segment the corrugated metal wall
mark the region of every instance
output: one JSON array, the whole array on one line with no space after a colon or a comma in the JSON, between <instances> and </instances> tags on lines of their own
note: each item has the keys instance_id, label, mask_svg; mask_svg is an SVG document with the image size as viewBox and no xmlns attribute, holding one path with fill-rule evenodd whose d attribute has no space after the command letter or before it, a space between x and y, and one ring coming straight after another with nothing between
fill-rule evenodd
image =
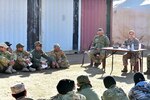
<instances>
[{"instance_id":1,"label":"corrugated metal wall","mask_svg":"<svg viewBox=\"0 0 150 100\"><path fill-rule=\"evenodd\" d=\"M48 51L52 49L54 44L57 43L59 43L61 46L63 50L72 50L73 32L73 0L42 0L42 43L44 44L43 47L44 50Z\"/></svg>"},{"instance_id":2,"label":"corrugated metal wall","mask_svg":"<svg viewBox=\"0 0 150 100\"><path fill-rule=\"evenodd\" d=\"M12 43L13 45L12 44L13 49L15 49L15 45L19 42L24 44L26 48L27 42L27 0L0 0L0 14L1 12L0 17L0 42L8 41Z\"/></svg>"},{"instance_id":3,"label":"corrugated metal wall","mask_svg":"<svg viewBox=\"0 0 150 100\"><path fill-rule=\"evenodd\" d=\"M93 39L95 34L96 34L98 28L101 27L105 30L106 33L106 10L107 12L106 0L81 0L81 50L83 50L88 49L89 45Z\"/></svg>"}]
</instances>

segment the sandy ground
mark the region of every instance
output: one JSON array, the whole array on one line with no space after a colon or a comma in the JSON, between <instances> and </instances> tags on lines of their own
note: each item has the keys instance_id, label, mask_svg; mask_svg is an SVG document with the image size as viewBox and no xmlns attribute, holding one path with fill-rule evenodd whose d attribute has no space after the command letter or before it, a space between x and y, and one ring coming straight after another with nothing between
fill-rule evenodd
<instances>
[{"instance_id":1,"label":"sandy ground","mask_svg":"<svg viewBox=\"0 0 150 100\"><path fill-rule=\"evenodd\" d=\"M111 69L111 58L110 56L107 60L106 68L106 72L104 73L101 68L101 66L98 67L100 68L84 68L89 64L89 60L86 54L85 63L83 67L79 67L81 66L81 62L82 56L81 54L76 54L74 55L68 55L68 58L71 64L70 68L68 69L57 69L43 70L45 71L31 73L19 72L15 74L11 75L4 74L0 74L0 84L1 82L0 89L0 100L14 100L11 96L10 86L18 82L23 82L25 85L27 89L28 93L28 97L30 97L34 99L34 100L43 99L48 99L56 94L57 94L56 86L59 80L64 78L68 78L76 81L77 76L82 75L88 75L95 90L98 94L100 97L105 89L105 88L103 84L103 78L108 75L110 75ZM122 62L122 56L120 55L115 55L114 58L114 69L112 73L111 74L115 79L117 82L117 84L118 86L123 88L126 93L127 93L134 84L133 83L132 76L133 78L134 73L129 72L126 74L122 74L121 71L122 67L123 69ZM144 72L146 69L146 58L144 58ZM150 79L150 77L145 75L146 79ZM127 67L130 69L130 66Z\"/></svg>"}]
</instances>

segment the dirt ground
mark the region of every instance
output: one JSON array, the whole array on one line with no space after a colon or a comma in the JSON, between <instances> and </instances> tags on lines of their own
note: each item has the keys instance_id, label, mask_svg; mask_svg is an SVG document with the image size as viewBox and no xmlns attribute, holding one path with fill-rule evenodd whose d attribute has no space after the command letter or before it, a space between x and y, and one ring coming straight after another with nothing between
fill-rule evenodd
<instances>
[{"instance_id":1,"label":"dirt ground","mask_svg":"<svg viewBox=\"0 0 150 100\"><path fill-rule=\"evenodd\" d=\"M28 73L23 72L19 72L15 74L11 75L4 74L0 74L0 83L1 81L0 90L0 100L14 100L11 96L10 86L14 84L19 82L23 82L25 85L27 89L28 93L27 93L29 98L30 97L34 99L34 100L43 99L48 99L56 94L57 94L56 86L59 80L61 79L68 78L74 80L76 83L76 80L77 76L82 75L88 75L90 79L93 86L93 87L100 97L105 89L105 88L103 84L103 78L108 75L110 75L111 70L111 57L107 58L106 70L105 74L102 70L100 65L99 68L86 68L86 67L89 63L89 59L86 54L85 59L85 63L83 67L81 67L82 54L76 54L72 55L68 55L68 58L71 64L70 68L68 69L56 69L44 70L40 72ZM122 67L123 69L122 62L122 56L120 55L115 55L114 58L114 69L112 73L111 74L114 77L117 82L117 84L118 86L123 88L126 93L127 93L134 84L133 83L132 77L135 74L129 71L127 74L122 74L121 71ZM144 56L144 72L146 69L146 59ZM150 79L150 77L149 76L145 76L146 79ZM129 70L130 70L130 66L128 66Z\"/></svg>"}]
</instances>

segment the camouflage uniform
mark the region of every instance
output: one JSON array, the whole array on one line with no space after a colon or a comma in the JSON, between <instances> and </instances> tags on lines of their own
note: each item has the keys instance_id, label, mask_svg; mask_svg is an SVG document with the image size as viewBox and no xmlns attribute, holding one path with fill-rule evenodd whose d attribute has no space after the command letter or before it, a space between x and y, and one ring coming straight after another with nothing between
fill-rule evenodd
<instances>
[{"instance_id":1,"label":"camouflage uniform","mask_svg":"<svg viewBox=\"0 0 150 100\"><path fill-rule=\"evenodd\" d=\"M147 59L147 70L148 71L144 72L144 74L149 75L150 75L150 54L148 54Z\"/></svg>"},{"instance_id":2,"label":"camouflage uniform","mask_svg":"<svg viewBox=\"0 0 150 100\"><path fill-rule=\"evenodd\" d=\"M117 87L114 85L112 85L108 90L104 91L102 98L102 100L128 100L128 99L125 93L122 89Z\"/></svg>"},{"instance_id":3,"label":"camouflage uniform","mask_svg":"<svg viewBox=\"0 0 150 100\"><path fill-rule=\"evenodd\" d=\"M36 68L41 68L42 66L42 61L41 63L42 60L41 59L42 57L46 59L49 66L50 65L52 60L49 56L48 58L48 55L42 50L39 51L34 49L34 50L31 51L32 56L32 60L31 60L33 64L33 67Z\"/></svg>"},{"instance_id":4,"label":"camouflage uniform","mask_svg":"<svg viewBox=\"0 0 150 100\"><path fill-rule=\"evenodd\" d=\"M103 50L101 50L101 48L106 47L108 47L110 43L109 38L108 37L104 35L100 36L101 35L96 35L94 38L92 45L92 47L90 51L89 50L89 55L92 61L96 63L101 63L102 59L104 59L105 55L105 51Z\"/></svg>"},{"instance_id":5,"label":"camouflage uniform","mask_svg":"<svg viewBox=\"0 0 150 100\"><path fill-rule=\"evenodd\" d=\"M86 97L80 94L76 93L73 91L69 92L67 94L63 95L59 94L51 98L50 100L86 100Z\"/></svg>"},{"instance_id":6,"label":"camouflage uniform","mask_svg":"<svg viewBox=\"0 0 150 100\"><path fill-rule=\"evenodd\" d=\"M61 68L68 68L70 66L69 61L68 61L66 56L64 52L62 50L58 51L53 50L53 52L52 50L49 54L50 58L51 56L55 62L56 61Z\"/></svg>"},{"instance_id":7,"label":"camouflage uniform","mask_svg":"<svg viewBox=\"0 0 150 100\"><path fill-rule=\"evenodd\" d=\"M9 67L10 65L12 67L14 64L11 64L10 61L13 60L14 60L14 58L13 54L12 54L8 51L4 52L0 52L0 72L2 72L6 71ZM13 68L11 68L11 69L12 69ZM10 71L10 73L11 73L11 72Z\"/></svg>"},{"instance_id":8,"label":"camouflage uniform","mask_svg":"<svg viewBox=\"0 0 150 100\"><path fill-rule=\"evenodd\" d=\"M131 66L135 66L135 65L138 60L139 59L135 59L139 57L139 52L137 53L138 52L134 53L132 52L128 52L123 55L123 60L122 58L123 62L124 68L122 71L122 72L126 71L125 72L127 71L128 59L130 59ZM134 49L137 50L139 46L139 40L136 38L132 39L134 40L127 39L129 40L126 40L124 44L126 48L127 47L129 46L131 49L132 43L134 45Z\"/></svg>"}]
</instances>

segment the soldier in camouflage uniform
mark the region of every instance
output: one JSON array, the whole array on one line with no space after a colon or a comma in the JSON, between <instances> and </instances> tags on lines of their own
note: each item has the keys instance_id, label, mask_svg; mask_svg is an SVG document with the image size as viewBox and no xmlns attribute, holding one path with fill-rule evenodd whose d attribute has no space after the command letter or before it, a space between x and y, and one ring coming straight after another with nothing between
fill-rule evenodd
<instances>
[{"instance_id":1,"label":"soldier in camouflage uniform","mask_svg":"<svg viewBox=\"0 0 150 100\"><path fill-rule=\"evenodd\" d=\"M90 51L89 50L89 55L91 59L91 63L90 66L93 66L93 61L96 68L97 67L101 64L102 61L105 57L105 51L103 50L101 50L101 48L106 47L108 47L110 43L109 39L105 34L104 36L104 32L102 28L99 28L96 36L95 36L93 41L92 44Z\"/></svg>"},{"instance_id":2,"label":"soldier in camouflage uniform","mask_svg":"<svg viewBox=\"0 0 150 100\"><path fill-rule=\"evenodd\" d=\"M77 84L79 88L78 89L78 93L79 93L85 96L86 98L86 100L100 100L97 94L92 88L91 82L90 81L88 77L89 76L81 75L77 77Z\"/></svg>"},{"instance_id":3,"label":"soldier in camouflage uniform","mask_svg":"<svg viewBox=\"0 0 150 100\"><path fill-rule=\"evenodd\" d=\"M123 68L122 72L127 72L128 71L127 68L128 63L128 59L130 59L131 66L134 66L134 69L138 60L139 54L140 53L135 52L137 53L132 52L128 52L123 55L123 60L124 70ZM139 41L135 36L135 32L132 30L130 30L129 33L129 39L126 40L124 44L126 48L129 47L128 49L133 47L131 46L134 45L134 49L136 49L137 50L139 46ZM135 68L134 70L136 70Z\"/></svg>"},{"instance_id":4,"label":"soldier in camouflage uniform","mask_svg":"<svg viewBox=\"0 0 150 100\"><path fill-rule=\"evenodd\" d=\"M12 54L8 51L7 50L8 46L4 43L1 43L0 46L0 72L3 72L11 74L11 73L15 73L17 71L13 69L13 65L16 63L14 61L15 59L13 55L14 54Z\"/></svg>"},{"instance_id":5,"label":"soldier in camouflage uniform","mask_svg":"<svg viewBox=\"0 0 150 100\"><path fill-rule=\"evenodd\" d=\"M67 79L63 79L61 80L60 80L57 86L57 90L59 94L58 94L50 99L51 100L86 100L86 97L81 94L76 93L73 91L75 87L75 84L73 80Z\"/></svg>"},{"instance_id":6,"label":"soldier in camouflage uniform","mask_svg":"<svg viewBox=\"0 0 150 100\"><path fill-rule=\"evenodd\" d=\"M32 56L32 60L31 60L33 64L33 67L37 69L37 70L41 70L42 68L42 64L48 64L50 66L54 66L57 64L51 59L53 58L48 57L48 56L42 49L42 45L40 41L36 41L35 44L35 49L31 51ZM48 61L44 62L46 61L42 61L41 57L42 59L42 57L46 59Z\"/></svg>"},{"instance_id":7,"label":"soldier in camouflage uniform","mask_svg":"<svg viewBox=\"0 0 150 100\"><path fill-rule=\"evenodd\" d=\"M55 44L54 46L54 50L49 53L49 56L53 58L56 62L58 65L57 67L64 68L68 68L70 66L69 61L68 61L66 56L64 52L60 49L60 45L59 44Z\"/></svg>"},{"instance_id":8,"label":"soldier in camouflage uniform","mask_svg":"<svg viewBox=\"0 0 150 100\"><path fill-rule=\"evenodd\" d=\"M104 82L104 86L108 89L105 91L104 92L101 98L103 99L101 100L128 100L127 96L123 90L124 89L119 88L116 86L116 82L113 77L110 76L106 76L108 77L105 77L103 81Z\"/></svg>"},{"instance_id":9,"label":"soldier in camouflage uniform","mask_svg":"<svg viewBox=\"0 0 150 100\"><path fill-rule=\"evenodd\" d=\"M143 73L146 75L150 75L150 54L148 54L147 59L147 71Z\"/></svg>"},{"instance_id":10,"label":"soldier in camouflage uniform","mask_svg":"<svg viewBox=\"0 0 150 100\"><path fill-rule=\"evenodd\" d=\"M30 53L26 51L22 48L24 48L24 45L23 45L19 43L19 44L16 45L17 50L13 53L16 55L17 59L16 59L14 68L17 70L21 70L25 72L27 72L32 71L32 72L36 70L37 69L35 69L29 66L31 65L29 65L31 62L30 57Z\"/></svg>"}]
</instances>

